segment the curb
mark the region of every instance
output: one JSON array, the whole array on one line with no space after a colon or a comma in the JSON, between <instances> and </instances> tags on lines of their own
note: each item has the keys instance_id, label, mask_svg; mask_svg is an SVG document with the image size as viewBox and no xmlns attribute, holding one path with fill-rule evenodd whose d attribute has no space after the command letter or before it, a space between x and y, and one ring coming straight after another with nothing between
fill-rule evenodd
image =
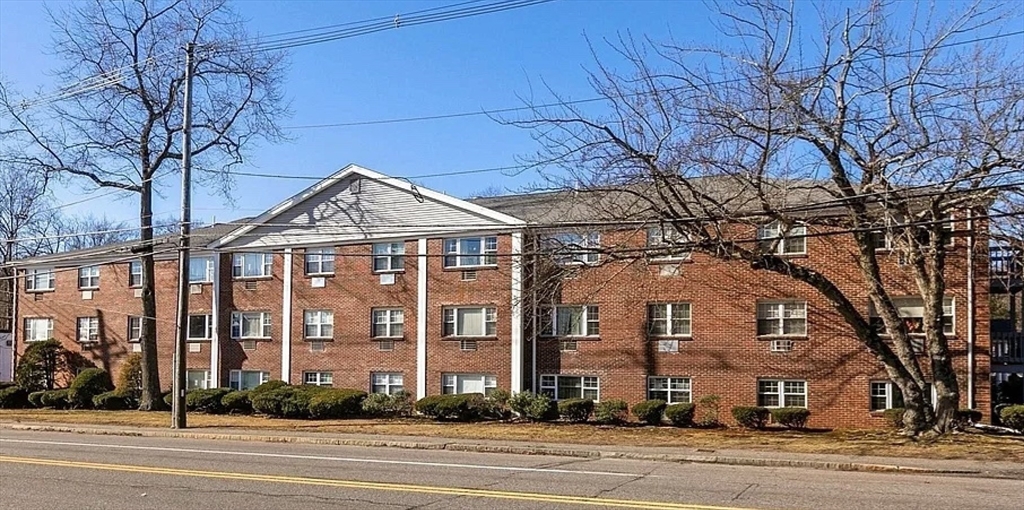
<instances>
[{"instance_id":1,"label":"curb","mask_svg":"<svg viewBox=\"0 0 1024 510\"><path fill-rule=\"evenodd\" d=\"M253 442L396 448L426 450L443 450L460 452L558 456L580 458L600 458L741 466L801 468L808 469L886 473L957 475L984 478L1019 479L1019 475L1014 473L997 473L972 470L956 470L925 468L887 464L878 464L851 462L735 457L712 455L694 455L652 454L637 452L621 452L540 446L490 445L470 443L399 441L325 437L203 433L199 432L179 432L159 430L122 430L50 425L0 424L0 429L27 431L71 433L89 435L220 440Z\"/></svg>"}]
</instances>

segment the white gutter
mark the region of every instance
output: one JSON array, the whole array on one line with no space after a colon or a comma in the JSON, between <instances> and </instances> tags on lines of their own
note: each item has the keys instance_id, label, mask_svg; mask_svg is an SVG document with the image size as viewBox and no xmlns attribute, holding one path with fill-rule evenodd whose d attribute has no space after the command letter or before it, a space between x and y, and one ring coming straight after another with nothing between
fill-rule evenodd
<instances>
[{"instance_id":1,"label":"white gutter","mask_svg":"<svg viewBox=\"0 0 1024 510\"><path fill-rule=\"evenodd\" d=\"M967 242L967 369L968 373L967 382L967 409L975 409L975 395L974 388L975 366L974 354L975 340L975 270L974 266L975 262L974 252L975 247L974 224L972 211L967 210L967 227L968 231Z\"/></svg>"}]
</instances>

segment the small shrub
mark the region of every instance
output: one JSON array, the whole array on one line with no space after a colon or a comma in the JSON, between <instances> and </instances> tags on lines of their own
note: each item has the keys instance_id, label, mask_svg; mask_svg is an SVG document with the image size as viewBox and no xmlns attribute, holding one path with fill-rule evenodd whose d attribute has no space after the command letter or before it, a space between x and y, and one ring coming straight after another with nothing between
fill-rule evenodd
<instances>
[{"instance_id":1,"label":"small shrub","mask_svg":"<svg viewBox=\"0 0 1024 510\"><path fill-rule=\"evenodd\" d=\"M42 396L40 397L40 401L43 407L58 409L66 409L70 407L69 396L69 389L62 389L58 390L52 390L44 391Z\"/></svg>"},{"instance_id":2,"label":"small shrub","mask_svg":"<svg viewBox=\"0 0 1024 510\"><path fill-rule=\"evenodd\" d=\"M41 400L42 396L46 393L47 390L43 390L32 392L28 394L28 400L30 405L39 408L43 407Z\"/></svg>"},{"instance_id":3,"label":"small shrub","mask_svg":"<svg viewBox=\"0 0 1024 510\"><path fill-rule=\"evenodd\" d=\"M656 399L639 402L632 407L632 414L641 422L650 425L659 425L662 421L665 409L667 404L664 400Z\"/></svg>"},{"instance_id":4,"label":"small shrub","mask_svg":"<svg viewBox=\"0 0 1024 510\"><path fill-rule=\"evenodd\" d=\"M119 372L116 384L116 389L123 395L128 395L137 400L141 396L142 390L142 377L141 354L137 353L133 353L126 358L122 364Z\"/></svg>"},{"instance_id":5,"label":"small shrub","mask_svg":"<svg viewBox=\"0 0 1024 510\"><path fill-rule=\"evenodd\" d=\"M326 388L321 388L314 386L301 386L279 385L276 389L267 390L257 393L255 389L250 391L250 400L255 411L270 417L281 418L310 418L310 401L315 394L330 390Z\"/></svg>"},{"instance_id":6,"label":"small shrub","mask_svg":"<svg viewBox=\"0 0 1024 510\"><path fill-rule=\"evenodd\" d=\"M732 416L741 427L752 429L763 429L767 423L770 416L770 411L766 408L762 407L742 406L737 406L732 408Z\"/></svg>"},{"instance_id":7,"label":"small shrub","mask_svg":"<svg viewBox=\"0 0 1024 510\"><path fill-rule=\"evenodd\" d=\"M161 399L162 399L167 406L173 406L173 392L169 391L165 393L164 393ZM187 396L187 391L186 393L186 398Z\"/></svg>"},{"instance_id":8,"label":"small shrub","mask_svg":"<svg viewBox=\"0 0 1024 510\"><path fill-rule=\"evenodd\" d=\"M626 402L622 400L613 399L600 402L595 405L594 418L599 423L612 425L624 423L628 417L628 406Z\"/></svg>"},{"instance_id":9,"label":"small shrub","mask_svg":"<svg viewBox=\"0 0 1024 510\"><path fill-rule=\"evenodd\" d=\"M665 416L673 426L680 427L692 427L694 424L694 417L696 409L695 405L691 403L680 403L678 404L672 404L667 406L664 411Z\"/></svg>"},{"instance_id":10,"label":"small shrub","mask_svg":"<svg viewBox=\"0 0 1024 510\"><path fill-rule=\"evenodd\" d=\"M1016 430L1019 432L1024 433L1024 405L1011 405L1002 409L1000 413L1000 419L1003 426Z\"/></svg>"},{"instance_id":11,"label":"small shrub","mask_svg":"<svg viewBox=\"0 0 1024 510\"><path fill-rule=\"evenodd\" d=\"M251 414L253 410L249 391L231 391L222 396L221 402L224 412L234 414Z\"/></svg>"},{"instance_id":12,"label":"small shrub","mask_svg":"<svg viewBox=\"0 0 1024 510\"><path fill-rule=\"evenodd\" d=\"M58 340L50 339L45 341L29 343L24 353L20 358L15 370L14 381L17 386L24 388L30 392L45 390L52 390L56 387L58 376L69 372L71 354Z\"/></svg>"},{"instance_id":13,"label":"small shrub","mask_svg":"<svg viewBox=\"0 0 1024 510\"><path fill-rule=\"evenodd\" d=\"M980 410L966 409L961 409L957 411L954 419L953 428L958 430L962 430L977 423L981 422L982 418L982 414Z\"/></svg>"},{"instance_id":14,"label":"small shrub","mask_svg":"<svg viewBox=\"0 0 1024 510\"><path fill-rule=\"evenodd\" d=\"M449 394L429 396L419 400L415 406L417 411L433 419L440 421L472 421L480 418L482 409L485 405L484 398L482 394Z\"/></svg>"},{"instance_id":15,"label":"small shrub","mask_svg":"<svg viewBox=\"0 0 1024 510\"><path fill-rule=\"evenodd\" d=\"M202 389L186 392L186 409L190 412L199 412L209 414L220 414L225 412L221 399L232 390L225 388L213 388L211 389Z\"/></svg>"},{"instance_id":16,"label":"small shrub","mask_svg":"<svg viewBox=\"0 0 1024 510\"><path fill-rule=\"evenodd\" d=\"M338 419L355 417L359 415L362 410L362 404L367 395L365 391L350 389L324 389L311 395L308 408L310 416L315 419Z\"/></svg>"},{"instance_id":17,"label":"small shrub","mask_svg":"<svg viewBox=\"0 0 1024 510\"><path fill-rule=\"evenodd\" d=\"M362 410L365 415L377 417L393 417L408 416L412 410L411 394L403 390L393 394L373 393L366 396L362 403Z\"/></svg>"},{"instance_id":18,"label":"small shrub","mask_svg":"<svg viewBox=\"0 0 1024 510\"><path fill-rule=\"evenodd\" d=\"M0 390L0 409L19 409L27 407L29 405L28 396L28 392L24 389L17 386L11 386Z\"/></svg>"},{"instance_id":19,"label":"small shrub","mask_svg":"<svg viewBox=\"0 0 1024 510\"><path fill-rule=\"evenodd\" d=\"M905 408L892 408L884 410L882 416L891 428L902 429L904 426L904 420Z\"/></svg>"},{"instance_id":20,"label":"small shrub","mask_svg":"<svg viewBox=\"0 0 1024 510\"><path fill-rule=\"evenodd\" d=\"M134 401L131 395L115 390L96 395L92 400L92 404L95 409L102 410L126 410L132 408Z\"/></svg>"},{"instance_id":21,"label":"small shrub","mask_svg":"<svg viewBox=\"0 0 1024 510\"><path fill-rule=\"evenodd\" d=\"M535 422L548 421L557 420L559 416L557 403L551 399L548 395L535 393L526 391L511 396L508 401L508 405L510 409L524 419Z\"/></svg>"},{"instance_id":22,"label":"small shrub","mask_svg":"<svg viewBox=\"0 0 1024 510\"><path fill-rule=\"evenodd\" d=\"M560 416L567 421L571 423L585 423L590 417L593 412L594 406L593 400L587 399L566 399L558 402L558 411Z\"/></svg>"},{"instance_id":23,"label":"small shrub","mask_svg":"<svg viewBox=\"0 0 1024 510\"><path fill-rule=\"evenodd\" d=\"M791 429L805 429L810 413L808 409L796 407L784 407L770 410L770 414L774 422Z\"/></svg>"},{"instance_id":24,"label":"small shrub","mask_svg":"<svg viewBox=\"0 0 1024 510\"><path fill-rule=\"evenodd\" d=\"M289 386L288 384L280 380L272 380L261 384L251 390L250 391L250 399L253 399L263 393Z\"/></svg>"},{"instance_id":25,"label":"small shrub","mask_svg":"<svg viewBox=\"0 0 1024 510\"><path fill-rule=\"evenodd\" d=\"M12 387L16 386L16 384L12 382L0 382L0 390L3 390Z\"/></svg>"},{"instance_id":26,"label":"small shrub","mask_svg":"<svg viewBox=\"0 0 1024 510\"><path fill-rule=\"evenodd\" d=\"M75 378L69 388L68 400L72 408L91 408L93 397L106 392L114 390L109 373L99 368L89 368L80 372Z\"/></svg>"},{"instance_id":27,"label":"small shrub","mask_svg":"<svg viewBox=\"0 0 1024 510\"><path fill-rule=\"evenodd\" d=\"M707 395L698 400L699 417L697 424L703 427L716 427L721 425L720 415L721 397L717 395Z\"/></svg>"},{"instance_id":28,"label":"small shrub","mask_svg":"<svg viewBox=\"0 0 1024 510\"><path fill-rule=\"evenodd\" d=\"M508 391L501 389L496 389L485 396L485 407L482 411L482 417L486 419L503 420L501 421L509 420L513 414L509 404L512 394Z\"/></svg>"}]
</instances>

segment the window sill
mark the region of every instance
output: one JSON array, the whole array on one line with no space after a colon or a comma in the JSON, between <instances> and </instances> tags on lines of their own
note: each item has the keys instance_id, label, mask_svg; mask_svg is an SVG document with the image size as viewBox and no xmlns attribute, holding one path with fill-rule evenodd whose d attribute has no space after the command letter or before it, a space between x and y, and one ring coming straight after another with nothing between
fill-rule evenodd
<instances>
[{"instance_id":1,"label":"window sill","mask_svg":"<svg viewBox=\"0 0 1024 510\"><path fill-rule=\"evenodd\" d=\"M304 336L303 341L310 342L332 342L334 341L334 337L305 337Z\"/></svg>"},{"instance_id":2,"label":"window sill","mask_svg":"<svg viewBox=\"0 0 1024 510\"><path fill-rule=\"evenodd\" d=\"M452 341L475 340L489 340L491 341L495 340L499 340L497 335L492 335L472 336L468 335L464 336L454 336L445 336L441 338L444 341Z\"/></svg>"},{"instance_id":3,"label":"window sill","mask_svg":"<svg viewBox=\"0 0 1024 510\"><path fill-rule=\"evenodd\" d=\"M269 280L273 280L273 275L266 275L264 276L232 276L232 281L252 281Z\"/></svg>"},{"instance_id":4,"label":"window sill","mask_svg":"<svg viewBox=\"0 0 1024 510\"><path fill-rule=\"evenodd\" d=\"M230 339L238 342L251 341L271 341L273 337L233 337Z\"/></svg>"},{"instance_id":5,"label":"window sill","mask_svg":"<svg viewBox=\"0 0 1024 510\"><path fill-rule=\"evenodd\" d=\"M79 287L78 290L81 291L92 291L94 292L100 290L100 287Z\"/></svg>"},{"instance_id":6,"label":"window sill","mask_svg":"<svg viewBox=\"0 0 1024 510\"><path fill-rule=\"evenodd\" d=\"M201 342L212 342L212 338L188 338L187 337L186 342L194 343Z\"/></svg>"},{"instance_id":7,"label":"window sill","mask_svg":"<svg viewBox=\"0 0 1024 510\"><path fill-rule=\"evenodd\" d=\"M543 335L538 337L542 340L557 340L580 341L593 341L600 340L600 335L594 335L576 336L572 335L556 336L543 336Z\"/></svg>"},{"instance_id":8,"label":"window sill","mask_svg":"<svg viewBox=\"0 0 1024 510\"><path fill-rule=\"evenodd\" d=\"M304 273L305 278L328 278L336 276L337 273L331 272L329 273Z\"/></svg>"},{"instance_id":9,"label":"window sill","mask_svg":"<svg viewBox=\"0 0 1024 510\"><path fill-rule=\"evenodd\" d=\"M806 340L810 337L806 334L798 335L786 335L775 334L771 335L759 335L755 338L760 341L781 340Z\"/></svg>"},{"instance_id":10,"label":"window sill","mask_svg":"<svg viewBox=\"0 0 1024 510\"><path fill-rule=\"evenodd\" d=\"M692 341L693 339L692 335L652 335L648 338L652 341L671 340L688 341Z\"/></svg>"},{"instance_id":11,"label":"window sill","mask_svg":"<svg viewBox=\"0 0 1024 510\"><path fill-rule=\"evenodd\" d=\"M51 288L53 289L26 289L25 292L31 294L37 294L50 293L55 292L55 288Z\"/></svg>"},{"instance_id":12,"label":"window sill","mask_svg":"<svg viewBox=\"0 0 1024 510\"><path fill-rule=\"evenodd\" d=\"M498 268L498 264L493 264L491 265L463 266L457 266L443 267L443 271L448 271L452 272L459 271L468 271L489 270L493 270Z\"/></svg>"},{"instance_id":13,"label":"window sill","mask_svg":"<svg viewBox=\"0 0 1024 510\"><path fill-rule=\"evenodd\" d=\"M405 269L394 269L392 270L376 270L372 271L372 274L400 274L405 273Z\"/></svg>"},{"instance_id":14,"label":"window sill","mask_svg":"<svg viewBox=\"0 0 1024 510\"><path fill-rule=\"evenodd\" d=\"M374 342L385 341L401 341L405 340L404 334L403 336L384 336L370 337L370 341Z\"/></svg>"},{"instance_id":15,"label":"window sill","mask_svg":"<svg viewBox=\"0 0 1024 510\"><path fill-rule=\"evenodd\" d=\"M209 285L213 283L213 281L209 280L206 280L202 281L189 281L188 284L191 285Z\"/></svg>"}]
</instances>

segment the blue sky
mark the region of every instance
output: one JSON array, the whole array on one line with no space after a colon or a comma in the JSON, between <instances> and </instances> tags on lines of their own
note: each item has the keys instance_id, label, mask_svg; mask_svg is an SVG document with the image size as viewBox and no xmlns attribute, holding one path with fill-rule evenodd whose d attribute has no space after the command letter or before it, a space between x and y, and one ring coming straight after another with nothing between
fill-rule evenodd
<instances>
[{"instance_id":1,"label":"blue sky","mask_svg":"<svg viewBox=\"0 0 1024 510\"><path fill-rule=\"evenodd\" d=\"M340 123L443 114L522 106L524 96L542 102L552 100L545 88L550 87L569 99L592 97L585 70L593 64L590 41L599 57L615 63L614 55L602 41L625 34L662 40L715 42L708 12L701 1L604 1L562 0L517 10L382 32L292 50L284 89L292 105L293 117L280 121L283 126ZM372 126L290 130L291 142L261 146L254 151L245 170L286 175L326 176L350 162L400 177L515 165L515 156L527 155L538 148L527 132L498 124L485 116ZM46 53L51 31L41 2L0 0L0 76L21 91L57 89L47 72L57 65ZM456 2L454 1L235 1L234 8L249 21L250 32L268 34L397 14ZM208 222L255 214L310 185L312 181L238 178L232 203L197 189L194 195L194 217ZM463 198L493 186L514 191L537 179L529 174L513 177L496 172L419 180L422 185ZM71 212L96 214L135 222L136 196L118 200L102 199L67 208ZM176 217L179 197L174 176L166 180L154 211L159 215ZM65 203L86 198L79 181L55 193Z\"/></svg>"}]
</instances>

